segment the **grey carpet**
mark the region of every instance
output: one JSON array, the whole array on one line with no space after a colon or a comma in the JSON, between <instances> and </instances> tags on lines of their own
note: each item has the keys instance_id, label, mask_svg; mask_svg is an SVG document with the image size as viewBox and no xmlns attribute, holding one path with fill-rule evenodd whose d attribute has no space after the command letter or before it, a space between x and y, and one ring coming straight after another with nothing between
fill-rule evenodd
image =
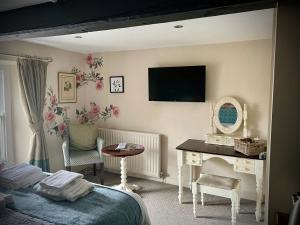
<instances>
[{"instance_id":1,"label":"grey carpet","mask_svg":"<svg viewBox=\"0 0 300 225\"><path fill-rule=\"evenodd\" d=\"M200 200L197 209L197 218L193 218L192 201L192 195L190 189L184 189L183 198L183 204L179 206L178 199L178 186L148 180L129 177L128 179L128 183L140 185L143 189L138 192L143 199L146 205L152 225L197 225L195 224L204 225L231 225L231 211L230 200L223 198L207 195L205 195L205 199L206 205L201 207ZM242 199L240 213L237 217L237 224L242 225L256 225L263 224L263 222L259 223L255 221L255 203L256 202ZM120 183L120 174L105 173L105 185L110 186L115 185ZM92 182L100 183L100 180L98 176L93 176L91 171L86 170L82 172L85 174L85 178Z\"/></svg>"}]
</instances>

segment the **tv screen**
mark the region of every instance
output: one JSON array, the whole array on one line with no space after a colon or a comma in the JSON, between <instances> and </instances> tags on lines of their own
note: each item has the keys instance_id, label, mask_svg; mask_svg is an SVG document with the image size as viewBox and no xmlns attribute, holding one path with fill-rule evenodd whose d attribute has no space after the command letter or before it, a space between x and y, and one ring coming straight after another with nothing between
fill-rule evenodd
<instances>
[{"instance_id":1,"label":"tv screen","mask_svg":"<svg viewBox=\"0 0 300 225\"><path fill-rule=\"evenodd\" d=\"M183 67L168 67L152 68L148 68L149 95L149 101L167 101L190 102L205 102L205 66L185 66Z\"/></svg>"}]
</instances>

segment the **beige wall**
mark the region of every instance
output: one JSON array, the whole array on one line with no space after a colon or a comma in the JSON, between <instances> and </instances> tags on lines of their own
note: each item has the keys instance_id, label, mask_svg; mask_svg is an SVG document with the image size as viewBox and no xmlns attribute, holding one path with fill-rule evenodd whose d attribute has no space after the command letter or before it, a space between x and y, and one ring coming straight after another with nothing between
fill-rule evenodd
<instances>
[{"instance_id":1,"label":"beige wall","mask_svg":"<svg viewBox=\"0 0 300 225\"><path fill-rule=\"evenodd\" d=\"M106 89L104 95L97 94L93 89L89 89L87 94L96 101L107 104L119 105L121 113L118 119L113 118L100 125L104 127L161 133L163 136L163 170L169 175L166 180L169 183L177 184L176 146L189 138L203 139L208 131L209 103L214 102L224 96L234 96L242 103L246 103L248 107L248 122L251 135L267 138L269 116L271 67L271 40L256 41L222 44L144 50L117 52L98 54L104 57L104 72ZM171 66L180 66L182 65L206 65L207 74L206 99L206 103L168 102L148 102L148 67ZM204 170L212 173L237 176L243 178L242 188L243 196L254 199L255 195L255 176L233 174L232 167L216 159L205 164ZM125 75L125 94L109 94L109 77L113 75ZM184 178L188 179L187 169L184 174Z\"/></svg>"},{"instance_id":2,"label":"beige wall","mask_svg":"<svg viewBox=\"0 0 300 225\"><path fill-rule=\"evenodd\" d=\"M58 72L71 72L72 67L76 66L80 68L84 68L85 61L84 60L85 55L65 51L49 47L22 42L0 42L0 52L19 54L25 54L49 57L53 57L54 61L48 65L47 87L52 87L57 94L57 77ZM14 156L16 163L28 161L29 155L29 142L32 133L28 125L27 119L21 102L17 73L17 69L15 61L12 59L10 63L5 63L10 67L11 85L12 115L13 149L10 149ZM56 171L63 168L63 157L61 147L62 141L54 136L46 134L46 138L50 161L50 165L51 171ZM85 98L85 93L84 89L78 89L78 105L84 104ZM70 110L74 115L76 104L65 104L70 107ZM3 58L7 60L9 58Z\"/></svg>"},{"instance_id":3,"label":"beige wall","mask_svg":"<svg viewBox=\"0 0 300 225\"><path fill-rule=\"evenodd\" d=\"M79 102L75 104L68 104L72 113L74 109L95 100L102 107L111 104L119 106L121 112L118 118L112 118L105 122L101 121L100 126L104 127L161 133L163 137L162 156L162 170L169 175L165 182L177 184L176 146L189 138L203 139L208 131L209 102L214 102L224 96L232 96L237 98L240 102L248 104L249 126L251 135L267 138L270 93L271 65L271 40L256 41L172 48L117 52L97 54L104 57L104 66L103 71L105 87L103 91L99 93L95 89L88 86L78 89L78 96ZM148 67L171 66L180 66L183 65L206 65L207 72L206 103L162 102L148 102ZM57 75L59 71L70 72L73 65L83 69L85 64L84 55L22 42L13 42L11 43L0 43L0 52L22 53L53 57L54 61L48 65L48 78L47 85L52 86L57 93ZM28 156L28 146L31 132L27 126L27 121L20 103L19 92L17 84L17 72L16 67L12 66L12 82L14 150L16 157L16 162L26 161ZM242 189L244 197L253 199L255 195L255 180L253 176L233 174L232 167L217 159L213 159L204 165L204 170L212 173L243 177ZM63 168L63 161L61 149L61 141L55 137L47 135L47 143L49 151L51 170L54 171ZM109 77L113 75L125 75L125 94L109 94ZM183 177L187 180L188 174L186 169Z\"/></svg>"}]
</instances>

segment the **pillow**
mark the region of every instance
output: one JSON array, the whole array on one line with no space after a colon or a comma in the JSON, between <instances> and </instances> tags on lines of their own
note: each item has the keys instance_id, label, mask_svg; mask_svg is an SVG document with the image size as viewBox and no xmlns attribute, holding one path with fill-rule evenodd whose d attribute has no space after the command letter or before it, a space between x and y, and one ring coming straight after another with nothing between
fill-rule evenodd
<instances>
[{"instance_id":1,"label":"pillow","mask_svg":"<svg viewBox=\"0 0 300 225\"><path fill-rule=\"evenodd\" d=\"M69 126L70 144L71 148L75 150L91 150L96 149L97 141L97 128L95 125L91 124L70 124Z\"/></svg>"}]
</instances>

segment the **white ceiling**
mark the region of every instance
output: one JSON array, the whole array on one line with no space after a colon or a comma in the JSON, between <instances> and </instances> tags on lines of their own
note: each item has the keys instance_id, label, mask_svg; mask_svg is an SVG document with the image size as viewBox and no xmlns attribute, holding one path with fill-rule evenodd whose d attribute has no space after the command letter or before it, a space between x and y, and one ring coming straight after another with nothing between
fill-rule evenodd
<instances>
[{"instance_id":1,"label":"white ceiling","mask_svg":"<svg viewBox=\"0 0 300 225\"><path fill-rule=\"evenodd\" d=\"M39 4L49 2L55 2L58 0L0 0L1 1L0 8L0 12L25 7Z\"/></svg>"},{"instance_id":2,"label":"white ceiling","mask_svg":"<svg viewBox=\"0 0 300 225\"><path fill-rule=\"evenodd\" d=\"M27 39L26 41L50 46L66 50L83 53L87 53L130 50L181 46L232 42L265 39L271 39L273 26L273 9L262 10L233 14L187 20L165 23L125 28L76 34L39 38ZM179 24L185 26L180 29L175 29L174 26ZM78 39L73 37L80 35L82 38Z\"/></svg>"}]
</instances>

